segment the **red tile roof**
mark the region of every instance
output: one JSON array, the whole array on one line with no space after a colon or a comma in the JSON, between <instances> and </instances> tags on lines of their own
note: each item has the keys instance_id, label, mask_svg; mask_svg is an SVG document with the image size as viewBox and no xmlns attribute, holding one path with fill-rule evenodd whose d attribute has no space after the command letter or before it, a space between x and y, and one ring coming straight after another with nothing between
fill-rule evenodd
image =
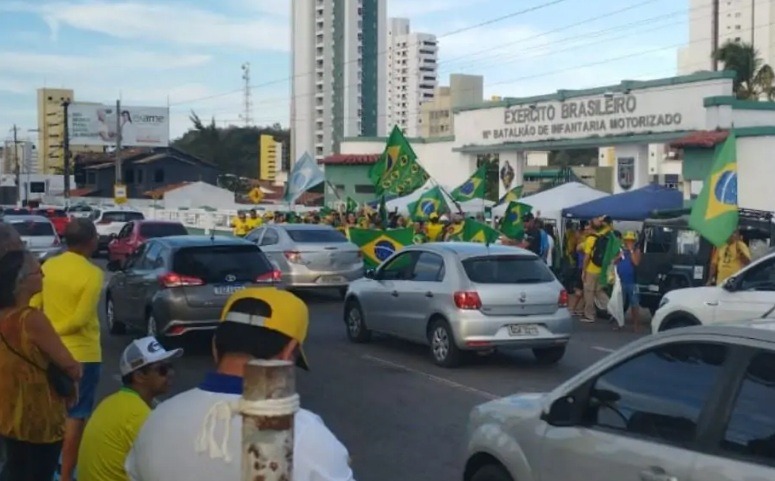
<instances>
[{"instance_id":1,"label":"red tile roof","mask_svg":"<svg viewBox=\"0 0 775 481\"><path fill-rule=\"evenodd\" d=\"M320 164L329 165L370 165L377 162L381 154L335 154L324 158L319 161Z\"/></svg>"},{"instance_id":2,"label":"red tile roof","mask_svg":"<svg viewBox=\"0 0 775 481\"><path fill-rule=\"evenodd\" d=\"M670 143L670 147L679 148L693 147L710 148L718 144L723 142L727 137L730 132L722 130L718 130L716 131L700 131L694 132L684 137L678 139Z\"/></svg>"}]
</instances>

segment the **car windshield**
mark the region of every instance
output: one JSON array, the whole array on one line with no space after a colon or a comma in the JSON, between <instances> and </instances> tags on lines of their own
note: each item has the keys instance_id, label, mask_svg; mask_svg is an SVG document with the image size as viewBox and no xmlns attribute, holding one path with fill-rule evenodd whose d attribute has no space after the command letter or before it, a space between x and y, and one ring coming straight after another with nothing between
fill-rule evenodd
<instances>
[{"instance_id":1,"label":"car windshield","mask_svg":"<svg viewBox=\"0 0 775 481\"><path fill-rule=\"evenodd\" d=\"M188 233L186 229L182 224L170 223L142 223L140 226L140 236L146 239L172 236L183 235L187 235Z\"/></svg>"},{"instance_id":2,"label":"car windshield","mask_svg":"<svg viewBox=\"0 0 775 481\"><path fill-rule=\"evenodd\" d=\"M555 280L554 276L545 263L537 257L529 256L489 256L465 259L462 263L467 276L473 283L490 284L522 284L551 282Z\"/></svg>"},{"instance_id":3,"label":"car windshield","mask_svg":"<svg viewBox=\"0 0 775 481\"><path fill-rule=\"evenodd\" d=\"M299 243L345 243L349 241L342 233L334 229L287 229L288 234L293 241Z\"/></svg>"},{"instance_id":4,"label":"car windshield","mask_svg":"<svg viewBox=\"0 0 775 481\"><path fill-rule=\"evenodd\" d=\"M101 219L102 222L127 222L137 220L143 220L144 218L143 214L139 212L127 211L110 211L108 212L104 212Z\"/></svg>"},{"instance_id":5,"label":"car windshield","mask_svg":"<svg viewBox=\"0 0 775 481\"><path fill-rule=\"evenodd\" d=\"M240 282L253 282L256 278L273 270L273 266L256 245L230 245L228 246L210 246L183 248L176 253L173 260L173 271L180 275L197 277L208 283L225 282L228 276L234 276L234 280Z\"/></svg>"},{"instance_id":6,"label":"car windshield","mask_svg":"<svg viewBox=\"0 0 775 481\"><path fill-rule=\"evenodd\" d=\"M30 221L20 221L18 222L12 222L11 225L16 229L20 236L25 237L48 236L55 236L52 225L48 222Z\"/></svg>"}]
</instances>

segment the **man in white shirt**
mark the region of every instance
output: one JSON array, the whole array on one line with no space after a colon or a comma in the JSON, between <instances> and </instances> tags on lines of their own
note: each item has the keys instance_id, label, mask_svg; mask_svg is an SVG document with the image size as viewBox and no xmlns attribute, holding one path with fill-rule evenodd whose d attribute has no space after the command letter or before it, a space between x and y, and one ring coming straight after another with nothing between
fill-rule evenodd
<instances>
[{"instance_id":1,"label":"man in white shirt","mask_svg":"<svg viewBox=\"0 0 775 481\"><path fill-rule=\"evenodd\" d=\"M272 288L251 288L232 295L223 310L222 321L215 332L213 343L216 371L208 374L198 387L180 394L159 405L145 423L126 461L126 468L130 481L193 480L222 480L241 479L241 419L233 406L241 398L245 365L252 359L296 360L297 366L308 369L302 346L308 330L308 310L304 302L289 292ZM301 408L294 417L294 448L293 481L353 481L348 451L317 415Z\"/></svg>"}]
</instances>

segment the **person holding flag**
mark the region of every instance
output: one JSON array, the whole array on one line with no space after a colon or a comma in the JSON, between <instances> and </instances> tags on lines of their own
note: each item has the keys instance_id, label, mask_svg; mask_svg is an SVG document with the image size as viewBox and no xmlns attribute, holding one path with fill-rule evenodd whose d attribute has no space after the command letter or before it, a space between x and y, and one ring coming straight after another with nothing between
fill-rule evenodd
<instances>
[{"instance_id":1,"label":"person holding flag","mask_svg":"<svg viewBox=\"0 0 775 481\"><path fill-rule=\"evenodd\" d=\"M708 285L722 285L724 281L739 271L750 263L752 259L750 251L748 247L742 239L739 230L735 230L729 238L727 242L714 250L711 261L708 278Z\"/></svg>"}]
</instances>

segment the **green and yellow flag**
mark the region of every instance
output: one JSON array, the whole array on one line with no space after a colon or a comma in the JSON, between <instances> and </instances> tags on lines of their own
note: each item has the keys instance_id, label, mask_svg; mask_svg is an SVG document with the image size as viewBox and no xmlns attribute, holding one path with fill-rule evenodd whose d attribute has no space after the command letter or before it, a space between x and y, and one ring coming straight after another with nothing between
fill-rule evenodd
<instances>
[{"instance_id":1,"label":"green and yellow flag","mask_svg":"<svg viewBox=\"0 0 775 481\"><path fill-rule=\"evenodd\" d=\"M509 202L518 201L522 196L523 188L522 184L511 189L505 194L499 200L496 205L500 205Z\"/></svg>"},{"instance_id":2,"label":"green and yellow flag","mask_svg":"<svg viewBox=\"0 0 775 481\"><path fill-rule=\"evenodd\" d=\"M614 268L613 261L621 254L622 241L612 231L607 234L608 239L604 253L599 280L599 284L602 286L607 286L613 284L614 278L611 269Z\"/></svg>"},{"instance_id":3,"label":"green and yellow flag","mask_svg":"<svg viewBox=\"0 0 775 481\"><path fill-rule=\"evenodd\" d=\"M394 253L413 243L414 232L412 228L407 228L387 230L361 229L359 228L349 228L349 239L360 248L364 258L364 265L368 268L375 268Z\"/></svg>"},{"instance_id":4,"label":"green and yellow flag","mask_svg":"<svg viewBox=\"0 0 775 481\"><path fill-rule=\"evenodd\" d=\"M474 199L484 199L485 195L487 165L483 165L474 172L472 176L461 185L452 191L450 195L457 202L465 202Z\"/></svg>"},{"instance_id":5,"label":"green and yellow flag","mask_svg":"<svg viewBox=\"0 0 775 481\"><path fill-rule=\"evenodd\" d=\"M500 238L501 233L486 224L470 219L465 219L463 228L460 233L449 240L453 240L467 242L474 242L488 244L492 244Z\"/></svg>"},{"instance_id":6,"label":"green and yellow flag","mask_svg":"<svg viewBox=\"0 0 775 481\"><path fill-rule=\"evenodd\" d=\"M532 207L526 204L514 201L509 203L509 204L505 212L501 227L501 232L506 236L512 239L518 240L524 238L524 229L523 216L531 212L532 211Z\"/></svg>"},{"instance_id":7,"label":"green and yellow flag","mask_svg":"<svg viewBox=\"0 0 775 481\"><path fill-rule=\"evenodd\" d=\"M346 199L346 204L345 208L347 213L354 213L358 211L359 206L358 202L357 202L350 197L348 196Z\"/></svg>"},{"instance_id":8,"label":"green and yellow flag","mask_svg":"<svg viewBox=\"0 0 775 481\"><path fill-rule=\"evenodd\" d=\"M708 176L699 195L692 208L689 222L689 226L700 234L717 247L723 245L738 226L739 218L736 137L732 131L716 154Z\"/></svg>"},{"instance_id":9,"label":"green and yellow flag","mask_svg":"<svg viewBox=\"0 0 775 481\"><path fill-rule=\"evenodd\" d=\"M407 206L409 213L413 220L427 220L431 214L435 213L440 216L448 211L448 207L443 194L439 186L437 186L423 193L421 197L416 201L411 203Z\"/></svg>"},{"instance_id":10,"label":"green and yellow flag","mask_svg":"<svg viewBox=\"0 0 775 481\"><path fill-rule=\"evenodd\" d=\"M369 178L374 185L378 196L389 193L393 193L399 196L407 195L419 188L427 182L429 176L417 161L417 157L401 130L396 125L388 138L385 150L376 164L373 165L369 172Z\"/></svg>"}]
</instances>

